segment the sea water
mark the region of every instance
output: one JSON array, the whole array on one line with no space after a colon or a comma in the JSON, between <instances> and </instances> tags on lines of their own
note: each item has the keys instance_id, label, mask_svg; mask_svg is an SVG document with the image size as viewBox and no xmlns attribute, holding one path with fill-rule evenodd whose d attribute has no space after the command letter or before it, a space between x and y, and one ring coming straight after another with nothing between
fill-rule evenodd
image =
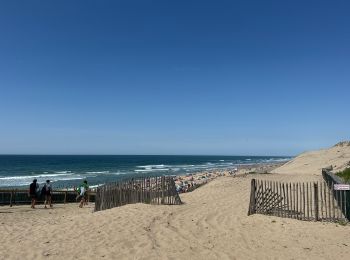
<instances>
[{"instance_id":1,"label":"sea water","mask_svg":"<svg viewBox=\"0 0 350 260\"><path fill-rule=\"evenodd\" d=\"M150 176L171 175L183 175L203 171L207 171L219 169L231 169L243 164L268 163L287 161L291 159L290 157L264 156L175 156L153 155L99 155L95 156L91 155L62 155L58 156L52 155L0 155L0 188L21 187L28 186L35 177L39 183L43 183L48 179L52 181L54 187L59 188L78 186L83 180L87 180L89 184L93 186L124 179Z\"/></svg>"}]
</instances>

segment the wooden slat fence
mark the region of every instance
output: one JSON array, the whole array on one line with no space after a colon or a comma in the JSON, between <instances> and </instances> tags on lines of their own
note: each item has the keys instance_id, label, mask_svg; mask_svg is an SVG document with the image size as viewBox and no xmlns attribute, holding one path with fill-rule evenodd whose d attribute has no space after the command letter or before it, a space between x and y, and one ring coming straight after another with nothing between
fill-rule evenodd
<instances>
[{"instance_id":1,"label":"wooden slat fence","mask_svg":"<svg viewBox=\"0 0 350 260\"><path fill-rule=\"evenodd\" d=\"M338 176L330 172L326 169L322 169L322 174L323 178L327 184L333 195L337 204L341 209L344 216L350 221L350 190L335 190L334 187L335 184L345 184L344 180Z\"/></svg>"},{"instance_id":2,"label":"wooden slat fence","mask_svg":"<svg viewBox=\"0 0 350 260\"><path fill-rule=\"evenodd\" d=\"M24 204L31 204L31 199L28 195L28 190L20 189L2 189L0 192L0 205L11 205L9 206ZM52 190L52 199L53 203L67 203L76 202L77 192L72 190ZM95 202L95 192L89 190L88 195L88 202ZM45 199L44 197L40 197L37 201L39 203L43 203Z\"/></svg>"},{"instance_id":3,"label":"wooden slat fence","mask_svg":"<svg viewBox=\"0 0 350 260\"><path fill-rule=\"evenodd\" d=\"M248 215L255 214L255 213L309 221L346 221L346 216L342 213L348 209L345 208L350 197L346 197L343 193L339 193L343 202L338 204L333 190L329 189L326 183L322 182L288 183L251 179L251 191Z\"/></svg>"},{"instance_id":4,"label":"wooden slat fence","mask_svg":"<svg viewBox=\"0 0 350 260\"><path fill-rule=\"evenodd\" d=\"M168 205L178 205L182 203L180 198L176 190L175 183L172 177L166 176L160 177L152 177L126 181L124 181L106 184L97 188L95 203L95 211L98 211L133 203L161 204Z\"/></svg>"}]
</instances>

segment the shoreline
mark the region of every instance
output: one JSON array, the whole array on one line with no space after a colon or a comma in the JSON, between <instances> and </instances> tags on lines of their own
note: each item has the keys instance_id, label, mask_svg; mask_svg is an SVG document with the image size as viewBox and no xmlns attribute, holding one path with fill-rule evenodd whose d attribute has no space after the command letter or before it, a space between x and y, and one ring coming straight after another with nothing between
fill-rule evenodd
<instances>
[{"instance_id":1,"label":"shoreline","mask_svg":"<svg viewBox=\"0 0 350 260\"><path fill-rule=\"evenodd\" d=\"M0 155L0 183L1 189L14 188L22 189L28 187L34 178L38 179L38 184L43 185L48 178L56 188L62 189L71 188L80 184L82 180L87 179L90 185L94 186L109 182L113 182L130 178L141 178L145 176L178 175L185 175L188 173L196 173L202 171L208 171L224 169L236 167L242 164L265 162L281 161L290 159L290 157L258 156L139 156L121 156L79 157L73 156L55 157L40 156L34 160L31 156L19 160L16 156L8 158L2 158Z\"/></svg>"},{"instance_id":2,"label":"shoreline","mask_svg":"<svg viewBox=\"0 0 350 260\"><path fill-rule=\"evenodd\" d=\"M173 176L174 178L178 178L184 176L193 175L193 176L197 175L201 175L209 173L214 174L222 173L223 174L227 174L227 172L237 171L239 172L244 169L252 171L254 168L258 172L260 172L259 168L270 171L272 166L276 168L288 162L289 161L277 162L267 162L259 163L239 164L235 164L231 166L224 168L213 168L209 170L195 171L189 173L183 172L180 174L166 174L166 176ZM8 186L0 187L0 190L27 190L29 186L30 185L14 186ZM72 191L78 186L69 186L61 188L62 185L57 186L60 188L55 188L55 183L53 180L52 185L56 191ZM121 181L134 178L135 179L140 178L139 176L135 177L131 173L129 178L121 178L110 182ZM105 184L98 184L96 185L89 186L93 189ZM161 175L155 175L154 177L159 176L163 176ZM41 186L44 184L40 184L40 188ZM151 175L153 178L153 174ZM35 177L37 176L33 176L33 178ZM146 177L148 176L143 176Z\"/></svg>"},{"instance_id":3,"label":"shoreline","mask_svg":"<svg viewBox=\"0 0 350 260\"><path fill-rule=\"evenodd\" d=\"M179 194L191 192L221 176L231 176L236 177L249 174L263 173L267 173L279 166L283 165L286 162L281 162L277 163L256 163L241 165L223 169L215 169L208 171L202 171L193 173L189 173L181 175L169 175L174 179L176 190ZM30 204L30 200L27 195L27 189L23 188L9 188L5 189L0 189L0 197L2 194L2 200L0 202L0 207L8 205L17 207L19 205L26 205ZM75 192L74 188L67 188L65 189L53 189L53 199L53 203L58 204L75 203L76 192ZM93 202L97 186L89 190L92 197ZM38 204L42 203L44 199L40 195L38 199ZM4 195L8 199L4 200Z\"/></svg>"},{"instance_id":4,"label":"shoreline","mask_svg":"<svg viewBox=\"0 0 350 260\"><path fill-rule=\"evenodd\" d=\"M235 177L251 174L270 174L271 171L283 165L287 162L269 163L257 163L238 165L238 167L235 166L231 168L224 169L220 169L209 171L204 171L191 174L179 175L175 176L174 179L177 189L178 193L183 193L190 192L196 189L205 184L206 184L220 176L231 176Z\"/></svg>"}]
</instances>

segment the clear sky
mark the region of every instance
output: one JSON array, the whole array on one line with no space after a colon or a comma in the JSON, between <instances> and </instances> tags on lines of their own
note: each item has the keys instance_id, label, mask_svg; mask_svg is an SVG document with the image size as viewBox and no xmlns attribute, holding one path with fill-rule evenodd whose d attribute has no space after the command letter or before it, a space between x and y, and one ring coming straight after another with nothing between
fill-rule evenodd
<instances>
[{"instance_id":1,"label":"clear sky","mask_svg":"<svg viewBox=\"0 0 350 260\"><path fill-rule=\"evenodd\" d=\"M53 1L11 1L0 1L0 153L43 154L209 154L232 155L293 155L306 150L330 146L341 140L350 138L350 1L286 1L250 0L234 1L152 1L148 0L108 1L67 0Z\"/></svg>"}]
</instances>

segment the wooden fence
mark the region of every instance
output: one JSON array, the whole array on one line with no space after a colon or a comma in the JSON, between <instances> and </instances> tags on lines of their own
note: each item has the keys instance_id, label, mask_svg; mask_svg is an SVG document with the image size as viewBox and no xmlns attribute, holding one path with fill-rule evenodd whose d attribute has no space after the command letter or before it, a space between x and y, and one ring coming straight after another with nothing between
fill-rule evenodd
<instances>
[{"instance_id":1,"label":"wooden fence","mask_svg":"<svg viewBox=\"0 0 350 260\"><path fill-rule=\"evenodd\" d=\"M323 178L327 184L329 189L330 189L333 194L336 201L342 211L343 215L350 221L350 190L334 190L334 185L337 184L345 184L342 178L339 177L332 173L331 173L326 169L322 169L322 174Z\"/></svg>"},{"instance_id":2,"label":"wooden fence","mask_svg":"<svg viewBox=\"0 0 350 260\"><path fill-rule=\"evenodd\" d=\"M10 206L22 204L31 204L31 199L28 195L28 190L20 189L4 189L0 191L0 205L8 205ZM52 203L65 203L76 202L77 192L72 190L52 190ZM95 192L89 190L88 195L88 202L95 202ZM37 201L39 203L43 203L45 199L44 196L40 196Z\"/></svg>"},{"instance_id":3,"label":"wooden fence","mask_svg":"<svg viewBox=\"0 0 350 260\"><path fill-rule=\"evenodd\" d=\"M346 221L346 217L342 212L346 212L349 198L345 191L334 191L333 188L329 189L326 183L313 182L303 183L285 183L252 179L251 182L251 191L248 215L257 213L261 214L279 216L277 217L292 218L301 220L316 221ZM336 195L340 199L336 200Z\"/></svg>"},{"instance_id":4,"label":"wooden fence","mask_svg":"<svg viewBox=\"0 0 350 260\"><path fill-rule=\"evenodd\" d=\"M182 203L180 198L176 190L175 183L172 177L166 176L160 177L153 177L127 181L106 184L97 188L95 202L95 211L98 211L133 203L162 204L173 205L177 205Z\"/></svg>"}]
</instances>

